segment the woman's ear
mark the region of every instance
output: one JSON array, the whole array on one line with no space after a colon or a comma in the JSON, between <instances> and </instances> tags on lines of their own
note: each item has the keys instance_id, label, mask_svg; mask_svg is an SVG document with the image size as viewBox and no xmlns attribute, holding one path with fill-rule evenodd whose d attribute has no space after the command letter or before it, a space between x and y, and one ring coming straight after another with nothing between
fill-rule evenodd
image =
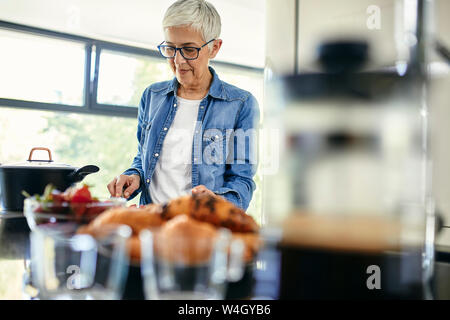
<instances>
[{"instance_id":1,"label":"woman's ear","mask_svg":"<svg viewBox=\"0 0 450 320\"><path fill-rule=\"evenodd\" d=\"M213 41L213 46L211 50L210 51L210 57L208 58L212 59L215 58L220 49L222 45L222 40L220 39L216 39L218 40Z\"/></svg>"}]
</instances>

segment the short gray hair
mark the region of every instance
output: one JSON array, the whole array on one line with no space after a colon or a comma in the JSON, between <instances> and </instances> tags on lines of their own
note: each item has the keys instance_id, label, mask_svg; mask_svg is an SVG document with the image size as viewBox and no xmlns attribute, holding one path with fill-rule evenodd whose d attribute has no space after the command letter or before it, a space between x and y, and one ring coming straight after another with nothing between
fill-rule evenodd
<instances>
[{"instance_id":1,"label":"short gray hair","mask_svg":"<svg viewBox=\"0 0 450 320\"><path fill-rule=\"evenodd\" d=\"M221 29L221 18L213 5L205 0L178 0L169 7L166 12L163 19L163 30L165 31L169 27L189 25L201 33L205 41L209 41L213 39L217 39L220 35ZM213 44L210 42L209 47L211 48Z\"/></svg>"}]
</instances>

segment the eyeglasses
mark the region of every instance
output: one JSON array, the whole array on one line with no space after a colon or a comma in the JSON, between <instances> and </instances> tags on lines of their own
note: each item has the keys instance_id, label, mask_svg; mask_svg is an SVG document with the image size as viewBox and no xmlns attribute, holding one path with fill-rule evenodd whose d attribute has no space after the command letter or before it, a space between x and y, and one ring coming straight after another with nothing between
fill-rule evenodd
<instances>
[{"instance_id":1,"label":"eyeglasses","mask_svg":"<svg viewBox=\"0 0 450 320\"><path fill-rule=\"evenodd\" d=\"M200 50L205 46L217 39L212 39L200 47L196 47L184 46L186 47L177 48L173 46L165 45L161 45L166 41L164 41L159 45L157 46L162 56L166 58L174 58L176 54L177 51L181 51L180 52L184 59L189 60L194 60L198 58Z\"/></svg>"}]
</instances>

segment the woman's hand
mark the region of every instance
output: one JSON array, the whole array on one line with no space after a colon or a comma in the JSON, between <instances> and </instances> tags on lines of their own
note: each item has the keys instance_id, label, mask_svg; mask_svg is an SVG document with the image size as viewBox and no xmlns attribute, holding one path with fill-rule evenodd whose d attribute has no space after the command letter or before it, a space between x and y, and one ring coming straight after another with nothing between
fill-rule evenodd
<instances>
[{"instance_id":1,"label":"woman's hand","mask_svg":"<svg viewBox=\"0 0 450 320\"><path fill-rule=\"evenodd\" d=\"M120 197L123 195L124 198L128 198L132 193L140 187L140 175L121 175L114 178L107 186L107 187L112 197Z\"/></svg>"},{"instance_id":2,"label":"woman's hand","mask_svg":"<svg viewBox=\"0 0 450 320\"><path fill-rule=\"evenodd\" d=\"M198 195L207 194L213 196L215 196L215 194L210 190L203 185L198 185L192 189L192 194L194 195Z\"/></svg>"}]
</instances>

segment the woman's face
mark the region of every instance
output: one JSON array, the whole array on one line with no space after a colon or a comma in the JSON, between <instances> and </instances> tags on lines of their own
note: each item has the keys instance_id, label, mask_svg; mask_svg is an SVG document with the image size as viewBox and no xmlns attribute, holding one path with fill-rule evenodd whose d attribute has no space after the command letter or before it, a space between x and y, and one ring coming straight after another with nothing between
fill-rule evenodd
<instances>
[{"instance_id":1,"label":"woman's face","mask_svg":"<svg viewBox=\"0 0 450 320\"><path fill-rule=\"evenodd\" d=\"M208 45L204 46L199 52L198 58L194 60L185 60L178 50L174 58L168 59L170 66L180 84L186 87L198 85L201 85L203 79L207 79L209 72L208 65L210 59L215 57L221 46L221 40L211 42L214 44L211 50ZM203 39L201 33L189 26L167 27L165 32L166 40L166 44L179 48L185 46L200 47L211 39Z\"/></svg>"}]
</instances>

